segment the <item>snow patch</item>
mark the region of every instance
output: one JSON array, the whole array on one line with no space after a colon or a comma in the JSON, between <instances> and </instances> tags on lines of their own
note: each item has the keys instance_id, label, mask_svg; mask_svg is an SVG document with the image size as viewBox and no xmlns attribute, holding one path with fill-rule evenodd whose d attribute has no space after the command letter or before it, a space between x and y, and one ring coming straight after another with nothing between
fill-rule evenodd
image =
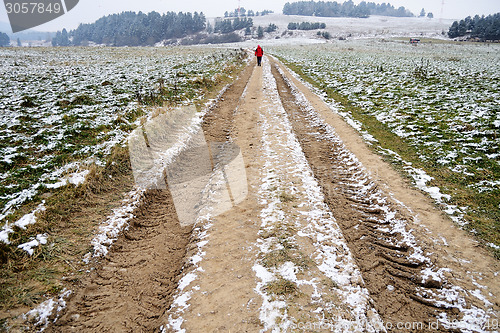
<instances>
[{"instance_id":1,"label":"snow patch","mask_svg":"<svg viewBox=\"0 0 500 333\"><path fill-rule=\"evenodd\" d=\"M29 213L25 215L15 222L13 225L25 230L27 226L36 223L37 219L35 215L46 210L45 201L42 201L42 203L38 205L36 209ZM0 240L7 244L10 244L9 239L9 234L14 232L12 225L7 222L5 224L0 232Z\"/></svg>"},{"instance_id":2,"label":"snow patch","mask_svg":"<svg viewBox=\"0 0 500 333\"><path fill-rule=\"evenodd\" d=\"M45 301L35 308L29 311L23 315L24 319L34 323L34 326L41 331L45 330L51 321L50 317L55 317L52 321L54 323L57 321L59 314L66 306L66 300L73 291L64 289L58 297L57 299L52 298ZM54 310L57 312L54 314Z\"/></svg>"},{"instance_id":3,"label":"snow patch","mask_svg":"<svg viewBox=\"0 0 500 333\"><path fill-rule=\"evenodd\" d=\"M277 88L268 63L264 63L264 79L265 103L261 108L260 122L262 131L263 148L266 160L262 173L262 182L259 188L260 203L264 206L261 212L261 230L268 230L281 221L287 221L293 225L293 219L280 208L280 201L276 194L283 190L301 196L300 214L304 215L309 224L305 227L297 223L298 236L310 238L317 249L315 261L319 262L318 267L324 274L338 285L336 292L346 305L350 307L351 319L336 318L335 328L347 330L363 327L370 332L375 332L382 322L376 311L370 306L370 298L366 289L362 286L363 282L361 275L334 219L326 204L319 185L315 179L309 166L278 95ZM263 331L279 332L286 330L293 325L294 318L290 318L286 310L286 300L272 299L265 290L265 285L280 277L299 285L310 285L313 289L311 302L321 302L321 297L315 280L298 279L296 275L299 269L291 262L285 262L275 269L267 269L257 262L253 268L259 281L255 289L263 301L259 316L264 325ZM280 249L279 244L274 244L268 239L259 239L257 244L263 254ZM300 185L286 183L284 174L303 180ZM329 324L319 315L318 320L323 324ZM291 155L294 163L286 162ZM334 308L321 310L329 312ZM281 156L285 151L287 156ZM289 242L295 241L290 237Z\"/></svg>"},{"instance_id":4,"label":"snow patch","mask_svg":"<svg viewBox=\"0 0 500 333\"><path fill-rule=\"evenodd\" d=\"M18 245L18 249L19 248L27 252L28 252L29 255L33 255L34 251L33 247L34 248L40 245L45 245L47 242L48 235L46 234L39 234L35 237L37 238L32 238L29 242Z\"/></svg>"}]
</instances>

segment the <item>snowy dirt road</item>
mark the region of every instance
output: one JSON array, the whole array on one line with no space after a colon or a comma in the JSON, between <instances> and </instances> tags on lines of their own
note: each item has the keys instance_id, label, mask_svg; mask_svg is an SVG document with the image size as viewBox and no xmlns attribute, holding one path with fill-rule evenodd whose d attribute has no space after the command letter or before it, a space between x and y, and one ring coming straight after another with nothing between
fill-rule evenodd
<instances>
[{"instance_id":1,"label":"snowy dirt road","mask_svg":"<svg viewBox=\"0 0 500 333\"><path fill-rule=\"evenodd\" d=\"M182 226L176 219L174 203L168 190L149 190L145 196L145 202L99 266L75 287L60 318L46 330L56 332L324 332L424 332L441 331L492 332L499 313L498 263L439 212L423 194L411 188L382 160L370 152L356 134L325 104L281 65L271 58L265 58L262 67L249 66L224 93L215 107L207 111L201 127L207 142L232 142L239 147L244 161L247 186L246 199L217 216L209 210L198 217L194 227Z\"/></svg>"}]
</instances>

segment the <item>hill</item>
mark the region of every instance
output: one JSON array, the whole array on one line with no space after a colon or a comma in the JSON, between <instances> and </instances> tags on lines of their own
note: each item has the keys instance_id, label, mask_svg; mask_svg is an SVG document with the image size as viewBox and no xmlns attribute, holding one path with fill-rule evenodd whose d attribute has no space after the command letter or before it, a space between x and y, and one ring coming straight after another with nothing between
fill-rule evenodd
<instances>
[{"instance_id":1,"label":"hill","mask_svg":"<svg viewBox=\"0 0 500 333\"><path fill-rule=\"evenodd\" d=\"M261 26L265 27L271 24L277 25L278 29L274 34L266 34L266 38L271 39L278 37L282 39L293 38L304 38L308 39L312 38L316 39L317 30L307 31L295 31L290 35L287 33L283 34L287 29L289 22L320 22L326 24L326 28L322 30L329 32L332 38L354 38L377 37L405 37L412 36L442 38L446 38L446 33L453 21L448 19L444 20L412 17L395 17L377 16L373 15L367 18L312 17L306 16L275 14L253 18L255 28Z\"/></svg>"},{"instance_id":2,"label":"hill","mask_svg":"<svg viewBox=\"0 0 500 333\"><path fill-rule=\"evenodd\" d=\"M389 3L378 4L373 2L362 2L358 5L354 4L352 0L340 3L329 1L326 2L322 1L318 2L310 1L302 1L291 3L286 3L283 9L283 13L287 15L301 15L323 17L355 17L366 18L372 15L377 15L399 17L412 17L415 15L402 6L396 9L394 6Z\"/></svg>"}]
</instances>

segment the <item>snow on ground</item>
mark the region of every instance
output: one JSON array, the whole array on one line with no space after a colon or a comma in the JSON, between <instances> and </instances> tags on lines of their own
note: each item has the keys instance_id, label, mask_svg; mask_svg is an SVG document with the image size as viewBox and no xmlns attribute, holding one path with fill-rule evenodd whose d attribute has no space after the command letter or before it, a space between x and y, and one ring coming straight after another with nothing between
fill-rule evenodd
<instances>
[{"instance_id":1,"label":"snow on ground","mask_svg":"<svg viewBox=\"0 0 500 333\"><path fill-rule=\"evenodd\" d=\"M114 145L124 143L130 131L138 125L136 119L145 110L136 101L136 93L147 94L158 89L158 79L164 79L164 87L172 90L179 102L187 103L204 98L205 88L192 82L201 78L214 79L221 69L235 61L237 55L232 50L211 48L177 48L35 48L5 48L0 51L0 67L2 71L0 83L0 173L0 222L4 223L0 235L0 241L8 243L8 234L12 232L11 223L6 218L24 204L48 190L71 184L78 185L85 181L90 163L102 165ZM37 210L27 215L33 220Z\"/></svg>"},{"instance_id":2,"label":"snow on ground","mask_svg":"<svg viewBox=\"0 0 500 333\"><path fill-rule=\"evenodd\" d=\"M299 286L308 285L314 289L310 302L317 305L317 322L323 327L329 327L332 331L341 332L352 330L363 330L367 332L375 332L383 329L382 322L375 309L371 306L368 291L363 286L363 279L338 226L325 203L321 190L313 175L280 100L275 82L268 63L264 62L264 81L265 101L260 110L261 126L265 165L262 171L262 183L259 190L260 203L264 206L261 213L262 225L258 245L263 255L282 249L282 244L273 237L265 239L262 235L279 227L280 224L289 224L299 231L297 236L311 239L315 246L314 260L322 274L333 281L337 287L333 289L338 298L342 300L342 309L336 304L325 301L318 291L318 278L297 277L297 273L301 272L301 268L288 261L276 268L266 267L259 261L253 267L259 281L255 290L263 299L260 317L265 326L263 330L277 332L295 327L300 323L300 318L291 318L286 309L288 305L285 299L270 296L266 291L266 286L273 281L283 278ZM295 196L300 205L297 211L289 212L283 208L278 193L288 193ZM323 312L332 314L336 317L334 323L324 319ZM305 226L293 215L300 214L306 222ZM292 244L298 241L293 235L286 240ZM301 179L300 183L293 182L292 178Z\"/></svg>"},{"instance_id":3,"label":"snow on ground","mask_svg":"<svg viewBox=\"0 0 500 333\"><path fill-rule=\"evenodd\" d=\"M32 237L30 241L22 244L18 245L18 249L19 248L27 252L28 252L29 255L33 255L34 251L33 248L38 246L47 244L47 239L48 235L46 234L38 234L36 237Z\"/></svg>"},{"instance_id":4,"label":"snow on ground","mask_svg":"<svg viewBox=\"0 0 500 333\"><path fill-rule=\"evenodd\" d=\"M133 212L140 204L146 190L152 184L142 184L138 183L133 190L126 194L120 207L113 210L112 214L100 225L99 230L91 242L93 253L88 253L82 261L89 263L92 258L104 256L108 253L110 247L124 229L128 227L129 221L134 217ZM179 147L175 146L163 152L153 163L158 166L156 174L151 178L160 177L161 172L174 156L179 153L192 138L195 133L200 130L204 114L214 106L228 87L227 84L215 98L208 101L202 112L189 113L192 117L186 120L179 132L180 138L177 143ZM177 64L173 67L180 66L173 72L178 73L182 67L183 71L205 75L209 71L214 70L213 66L220 66L231 61L231 57L225 57L224 53L229 51L217 51L216 55L206 55L215 51L211 48L191 53L187 51L187 57L178 58L178 52L174 51L175 59L169 59ZM56 300L50 298L34 309L25 314L25 318L43 331L47 326L56 306L59 313L66 305L64 299L68 297L71 291L64 290ZM80 164L79 160L56 170L51 173L57 181L52 188L63 186L69 183L77 185L84 181L88 171L75 172L61 179L64 170L73 169ZM34 247L47 243L48 234L38 234L28 242L17 246L32 255ZM46 209L43 201L34 211L24 216L14 224L24 229L28 225L36 222L36 214ZM13 232L11 224L7 221L0 234L0 240L8 244L8 234ZM204 255L202 248L207 243L200 240L198 253L191 260L195 266ZM198 223L208 230L209 212L205 211L204 216L200 216ZM192 274L183 278L180 286L181 290L191 283ZM200 230L197 235L201 240L206 237L206 230ZM182 305L187 295L184 295L177 300L177 305ZM130 136L124 132L120 136L120 143ZM153 121L152 112L146 115L146 121ZM105 142L103 146L115 144L115 140ZM204 95L200 94L196 97L201 99ZM216 175L223 180L221 174ZM45 174L42 179L48 179ZM138 105L131 103L135 108ZM225 62L219 62L224 58ZM86 147L93 149L90 145ZM92 59L87 59L90 63ZM209 194L212 189L208 189Z\"/></svg>"},{"instance_id":5,"label":"snow on ground","mask_svg":"<svg viewBox=\"0 0 500 333\"><path fill-rule=\"evenodd\" d=\"M255 26L261 26L266 27L272 23L278 25L279 31L271 36L287 39L293 37L302 36L316 39L316 30L308 31L294 31L292 36L282 33L287 30L288 23L293 22L318 22L325 23L327 27L320 31L328 31L334 38L385 37L426 37L443 38L443 31L447 32L454 20L444 19L445 20L422 18L405 18L378 16L371 16L368 18L334 18L305 16L274 14L264 16L252 17Z\"/></svg>"},{"instance_id":6,"label":"snow on ground","mask_svg":"<svg viewBox=\"0 0 500 333\"><path fill-rule=\"evenodd\" d=\"M16 226L22 229L26 229L28 225L36 223L36 218L37 220L36 214L40 212L45 211L45 201L43 201L37 208L30 213L26 214L14 223L13 225L7 222L4 226L0 232L0 240L6 244L10 244L9 238L9 234L14 233L13 226ZM18 247L22 248L21 245Z\"/></svg>"},{"instance_id":7,"label":"snow on ground","mask_svg":"<svg viewBox=\"0 0 500 333\"><path fill-rule=\"evenodd\" d=\"M167 330L171 330L175 332L186 332L181 326L184 321L183 314L189 307L188 303L194 291L200 289L196 282L199 272L202 272L201 263L205 254L204 248L208 243L209 230L213 226L213 222L212 218L219 213L219 209L218 205L225 200L220 198L224 192L226 184L222 170L216 166L216 171L211 174L206 185L202 191L198 209L195 214L195 218L192 239L196 239L197 251L188 260L191 267L189 273L185 274L180 281L170 309L168 309L168 322L160 327L160 332L167 332ZM191 140L198 141L200 136L203 136L201 126L204 115L210 110L216 106L230 85L226 85L213 100L208 101L201 113L197 113L194 117L190 127L183 129L190 135L185 138L184 147L190 146ZM163 165L170 163L172 159L161 155L160 158ZM174 152L178 154L180 150L175 149ZM198 146L199 142L194 143Z\"/></svg>"},{"instance_id":8,"label":"snow on ground","mask_svg":"<svg viewBox=\"0 0 500 333\"><path fill-rule=\"evenodd\" d=\"M31 310L24 315L24 319L29 321L33 326L38 328L39 332L43 331L48 326L51 321L51 318L55 317L51 322L56 322L58 318L59 313L66 307L66 299L71 295L72 291L64 289L61 293L57 298L51 298L45 301L35 308ZM56 311L54 314L54 310Z\"/></svg>"}]
</instances>

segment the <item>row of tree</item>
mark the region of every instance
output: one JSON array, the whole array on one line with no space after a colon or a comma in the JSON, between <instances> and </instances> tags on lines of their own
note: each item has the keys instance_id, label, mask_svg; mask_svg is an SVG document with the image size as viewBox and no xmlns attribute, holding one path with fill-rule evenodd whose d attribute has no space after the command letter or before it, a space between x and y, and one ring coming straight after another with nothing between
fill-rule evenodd
<instances>
[{"instance_id":1,"label":"row of tree","mask_svg":"<svg viewBox=\"0 0 500 333\"><path fill-rule=\"evenodd\" d=\"M264 16L273 13L273 11L269 10L264 10L260 12L259 11L255 12L252 10L248 10L248 11L243 7L240 8L233 11L227 11L224 13L224 17L242 17L249 16L247 17L260 16Z\"/></svg>"},{"instance_id":2,"label":"row of tree","mask_svg":"<svg viewBox=\"0 0 500 333\"><path fill-rule=\"evenodd\" d=\"M396 8L389 3L378 4L373 2L368 2L362 1L359 5L355 5L353 1L349 0L341 4L334 1L330 1L326 2L322 1L317 2L313 1L302 1L291 3L287 3L284 5L283 12L286 15L300 15L326 17L354 17L365 18L371 15L376 15L400 17L413 17L414 15L404 7Z\"/></svg>"},{"instance_id":3,"label":"row of tree","mask_svg":"<svg viewBox=\"0 0 500 333\"><path fill-rule=\"evenodd\" d=\"M484 15L480 17L477 14L474 18L468 17L462 20L453 22L452 26L449 28L448 35L451 38L461 37L468 36L472 38L477 38L482 41L491 40L500 40L500 12L486 17Z\"/></svg>"},{"instance_id":4,"label":"row of tree","mask_svg":"<svg viewBox=\"0 0 500 333\"><path fill-rule=\"evenodd\" d=\"M427 13L427 17L432 19L433 17L434 19L434 16L432 12L426 13L425 9L423 7L419 15L419 17L425 17Z\"/></svg>"},{"instance_id":5,"label":"row of tree","mask_svg":"<svg viewBox=\"0 0 500 333\"><path fill-rule=\"evenodd\" d=\"M308 30L325 29L327 24L316 22L317 23L305 22L298 23L290 22L288 25L288 30Z\"/></svg>"},{"instance_id":6,"label":"row of tree","mask_svg":"<svg viewBox=\"0 0 500 333\"><path fill-rule=\"evenodd\" d=\"M106 16L99 19L95 23L87 24L82 24L76 29L69 33L64 30L58 33L53 40L53 46L84 45L91 42L116 46L136 46L153 45L158 42L169 39L180 38L203 31L206 27L206 19L203 13L180 13L169 12L162 15L156 12L152 12L148 14L131 12L121 12L123 13ZM72 43L68 38L72 36Z\"/></svg>"},{"instance_id":7,"label":"row of tree","mask_svg":"<svg viewBox=\"0 0 500 333\"><path fill-rule=\"evenodd\" d=\"M0 32L0 47L10 46L10 38L6 33Z\"/></svg>"},{"instance_id":8,"label":"row of tree","mask_svg":"<svg viewBox=\"0 0 500 333\"><path fill-rule=\"evenodd\" d=\"M243 29L250 28L253 26L253 22L252 18L238 18L240 17L233 19L226 19L218 21L215 22L214 31L214 32L219 33L229 33L234 32L234 31Z\"/></svg>"}]
</instances>

